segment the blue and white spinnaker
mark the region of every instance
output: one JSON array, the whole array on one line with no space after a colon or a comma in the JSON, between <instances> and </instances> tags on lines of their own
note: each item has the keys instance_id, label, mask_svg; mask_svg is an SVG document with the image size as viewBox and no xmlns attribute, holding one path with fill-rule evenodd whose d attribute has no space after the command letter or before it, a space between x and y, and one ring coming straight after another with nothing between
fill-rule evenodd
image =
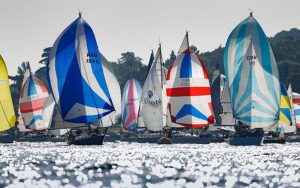
<instances>
[{"instance_id":1,"label":"blue and white spinnaker","mask_svg":"<svg viewBox=\"0 0 300 188\"><path fill-rule=\"evenodd\" d=\"M224 67L232 103L233 116L239 121L253 128L266 128L274 125L278 122L279 116L280 90L278 71L275 59L267 37L259 24L251 13L251 15L240 23L231 33L227 41L224 54Z\"/></svg>"},{"instance_id":2,"label":"blue and white spinnaker","mask_svg":"<svg viewBox=\"0 0 300 188\"><path fill-rule=\"evenodd\" d=\"M58 38L54 44L51 51L48 67L48 74L49 84L60 113L64 121L75 123L89 123L97 120L114 111L114 107L111 98L103 72L101 62L101 58L95 36L90 26L80 17L67 27Z\"/></svg>"}]
</instances>

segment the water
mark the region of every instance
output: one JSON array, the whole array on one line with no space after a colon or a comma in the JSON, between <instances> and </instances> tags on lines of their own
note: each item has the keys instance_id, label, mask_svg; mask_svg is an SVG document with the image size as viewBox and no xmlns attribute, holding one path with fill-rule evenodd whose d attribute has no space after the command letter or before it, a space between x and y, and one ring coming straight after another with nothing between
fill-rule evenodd
<instances>
[{"instance_id":1,"label":"water","mask_svg":"<svg viewBox=\"0 0 300 188\"><path fill-rule=\"evenodd\" d=\"M239 147L230 146L225 143L220 143L205 145L184 144L180 145L164 145L129 143L106 143L102 146L68 146L64 143L53 143L49 142L39 143L16 143L10 144L0 144L0 187L6 186L13 187L70 187L158 187L166 188L171 187L200 187L204 186L219 187L238 187L242 186L259 187L300 187L300 143L290 143L283 145L270 144L259 147L255 146Z\"/></svg>"}]
</instances>

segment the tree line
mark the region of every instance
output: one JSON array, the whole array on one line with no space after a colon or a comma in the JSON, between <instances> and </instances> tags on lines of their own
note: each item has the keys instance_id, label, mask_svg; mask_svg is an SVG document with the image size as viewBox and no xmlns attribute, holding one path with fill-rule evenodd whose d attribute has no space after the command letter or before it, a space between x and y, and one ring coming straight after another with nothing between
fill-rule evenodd
<instances>
[{"instance_id":1,"label":"tree line","mask_svg":"<svg viewBox=\"0 0 300 188\"><path fill-rule=\"evenodd\" d=\"M280 79L286 87L290 82L293 87L293 91L300 93L300 84L298 84L300 77L300 30L294 28L288 31L282 31L278 33L273 37L269 38L277 63L279 71ZM144 60L136 55L134 52L123 52L117 60L110 62L122 90L127 80L133 77L139 81L143 85L147 75L147 66L148 60ZM191 47L204 63L207 70L211 78L213 72L218 65L221 73L224 73L223 63L224 47L220 46L213 51L200 53L200 51L197 47L192 45ZM17 75L8 77L14 82L11 86L13 99L15 106L18 106L19 92L20 91L24 74L29 62L22 62L18 68ZM48 47L43 50L39 63L43 66L35 72L35 76L42 80L48 88L48 84L46 76L46 65L49 59L49 55L52 47ZM164 65L167 69L176 58L176 53L172 49L169 56L165 60ZM103 60L107 61L104 57ZM149 53L149 59L150 57L150 52Z\"/></svg>"}]
</instances>

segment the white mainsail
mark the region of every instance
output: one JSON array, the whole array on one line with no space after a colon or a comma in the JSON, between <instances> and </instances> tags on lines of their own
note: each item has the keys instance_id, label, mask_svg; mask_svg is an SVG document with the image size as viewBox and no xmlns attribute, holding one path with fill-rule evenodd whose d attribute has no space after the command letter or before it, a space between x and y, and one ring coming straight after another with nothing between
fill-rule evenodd
<instances>
[{"instance_id":1,"label":"white mainsail","mask_svg":"<svg viewBox=\"0 0 300 188\"><path fill-rule=\"evenodd\" d=\"M163 66L163 61L161 51L161 45L157 52L153 63L149 71L145 82L143 87L140 106L139 117L138 121L140 126L144 124L147 129L153 131L161 131L166 124L166 99L163 85L165 84L166 80L166 74L167 70Z\"/></svg>"},{"instance_id":2,"label":"white mainsail","mask_svg":"<svg viewBox=\"0 0 300 188\"><path fill-rule=\"evenodd\" d=\"M188 33L187 31L186 34L182 42L178 52L177 55L178 56L189 48Z\"/></svg>"}]
</instances>

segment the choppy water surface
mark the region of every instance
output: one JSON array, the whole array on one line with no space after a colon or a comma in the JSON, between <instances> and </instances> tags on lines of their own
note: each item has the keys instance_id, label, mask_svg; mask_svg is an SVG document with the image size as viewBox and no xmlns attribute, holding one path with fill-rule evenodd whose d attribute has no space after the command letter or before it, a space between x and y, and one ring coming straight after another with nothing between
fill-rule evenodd
<instances>
[{"instance_id":1,"label":"choppy water surface","mask_svg":"<svg viewBox=\"0 0 300 188\"><path fill-rule=\"evenodd\" d=\"M243 186L262 187L300 187L300 144L296 143L281 145L272 144L259 147L254 146L242 147L236 147L230 146L225 143L220 144L198 145L164 145L129 143L106 143L102 146L68 146L64 143L53 143L49 142L41 143L16 143L10 144L0 144L0 187L7 185L14 187L71 187L83 186L90 187L190 187L212 186L223 187L238 187Z\"/></svg>"}]
</instances>

